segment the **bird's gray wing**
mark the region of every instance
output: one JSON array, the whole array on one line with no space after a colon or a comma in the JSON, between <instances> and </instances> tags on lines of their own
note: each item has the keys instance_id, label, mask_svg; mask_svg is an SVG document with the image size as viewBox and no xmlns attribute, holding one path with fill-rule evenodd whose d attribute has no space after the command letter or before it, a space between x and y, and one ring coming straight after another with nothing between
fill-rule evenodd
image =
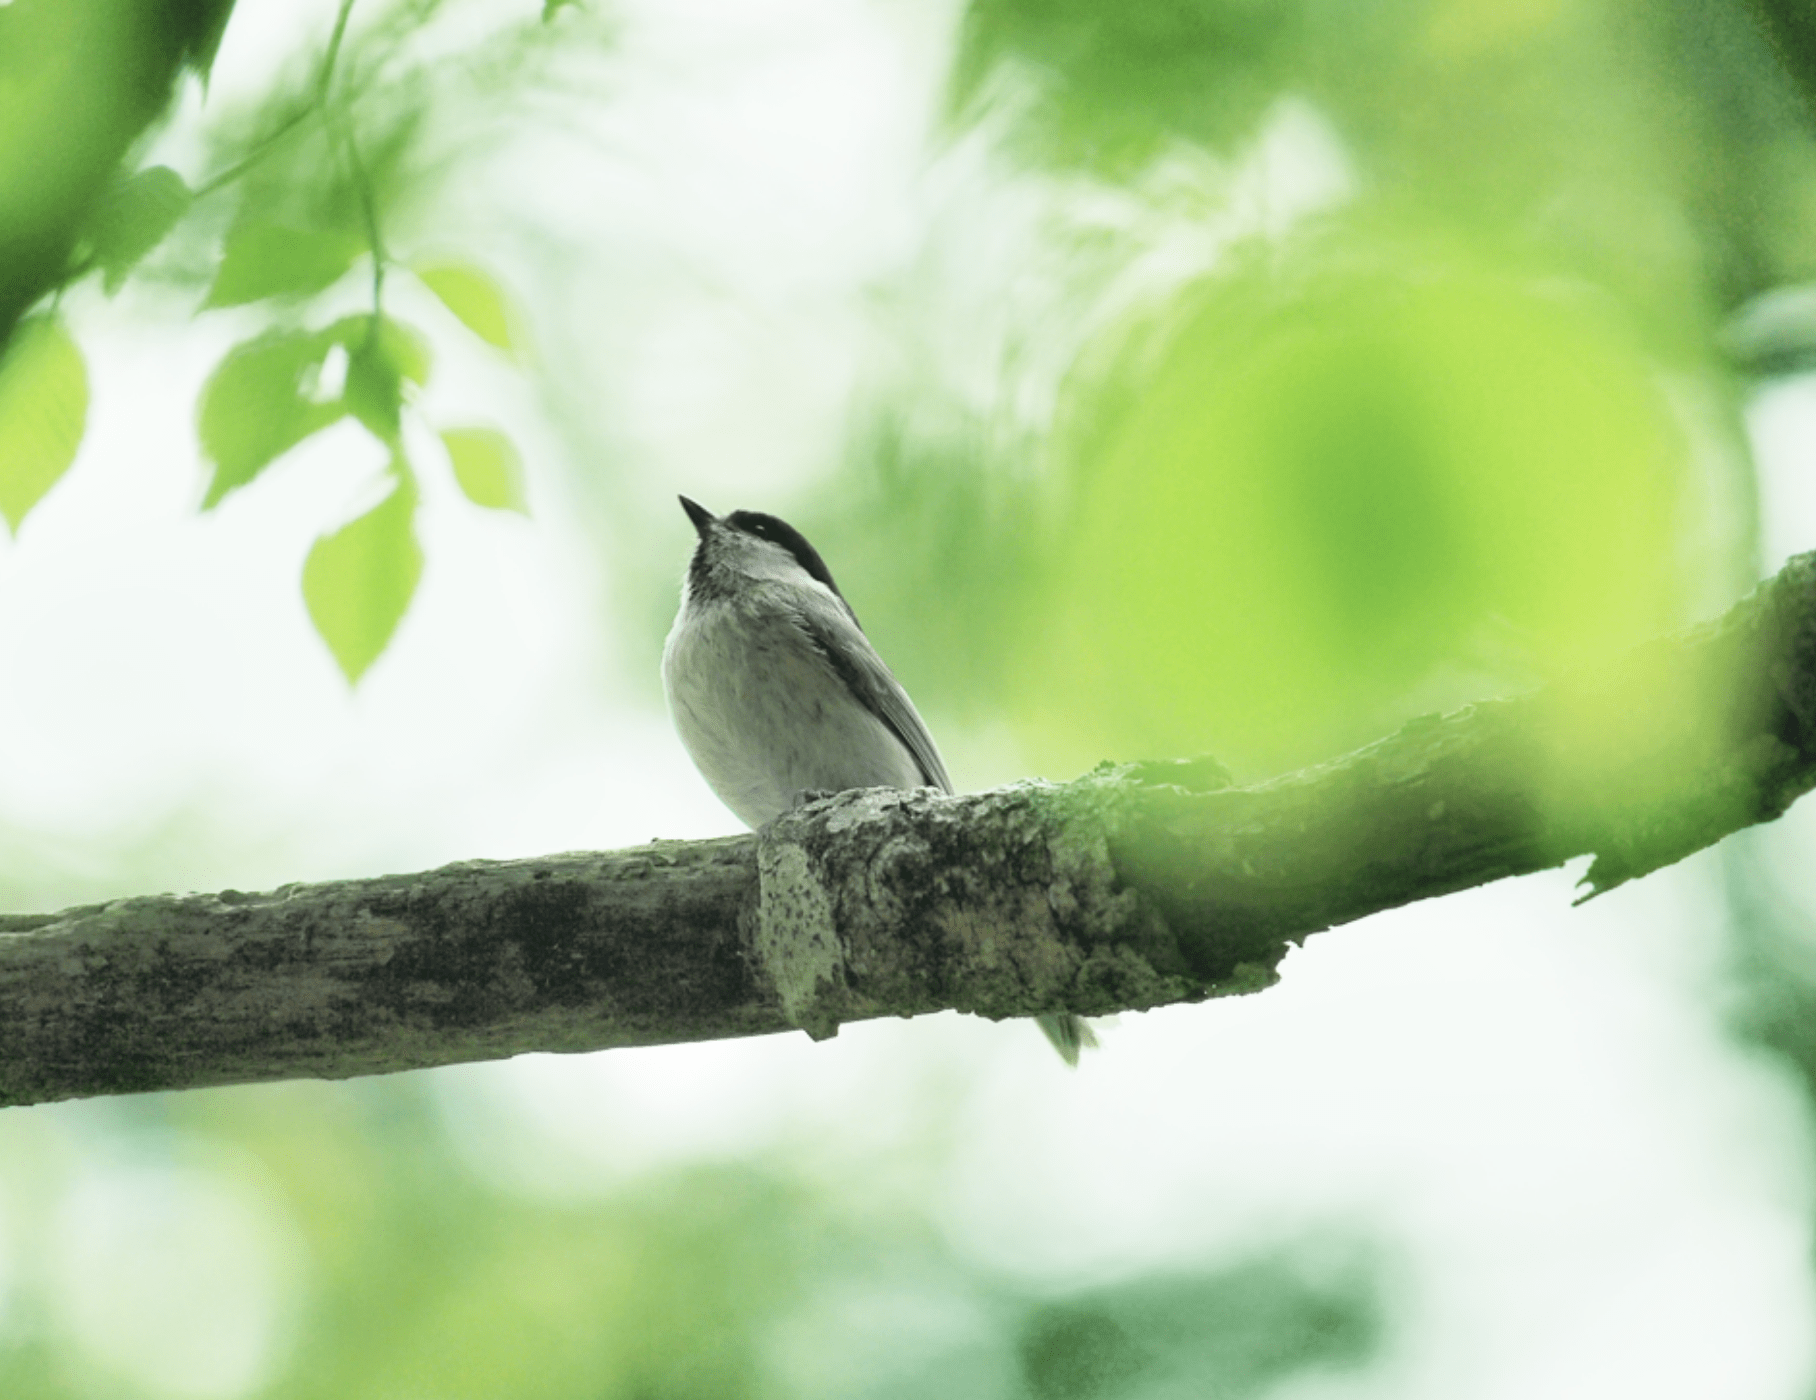
<instances>
[{"instance_id":1,"label":"bird's gray wing","mask_svg":"<svg viewBox=\"0 0 1816 1400\"><path fill-rule=\"evenodd\" d=\"M908 695L869 642L848 609L837 612L830 608L796 611L797 623L854 697L892 732L914 758L926 784L949 794L954 790L936 745Z\"/></svg>"}]
</instances>

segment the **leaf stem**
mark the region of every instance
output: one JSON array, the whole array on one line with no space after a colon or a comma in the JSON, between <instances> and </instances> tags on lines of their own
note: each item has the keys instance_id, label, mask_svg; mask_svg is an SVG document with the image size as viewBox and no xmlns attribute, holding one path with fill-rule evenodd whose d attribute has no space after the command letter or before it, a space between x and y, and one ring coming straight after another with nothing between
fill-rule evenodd
<instances>
[{"instance_id":1,"label":"leaf stem","mask_svg":"<svg viewBox=\"0 0 1816 1400\"><path fill-rule=\"evenodd\" d=\"M372 294L374 326L382 311L382 290L387 259L370 176L361 156L353 130L344 107L337 108L332 99L332 79L355 0L341 0L318 83L317 98L331 141L344 146L350 175L359 201L368 244L373 260Z\"/></svg>"},{"instance_id":2,"label":"leaf stem","mask_svg":"<svg viewBox=\"0 0 1816 1400\"><path fill-rule=\"evenodd\" d=\"M375 320L381 314L383 283L387 260L370 177L362 158L350 124L346 124L342 132L353 180L359 199L367 237L373 260L372 289L373 312Z\"/></svg>"},{"instance_id":3,"label":"leaf stem","mask_svg":"<svg viewBox=\"0 0 1816 1400\"><path fill-rule=\"evenodd\" d=\"M263 159L273 147L310 117L317 109L318 104L312 100L287 118L273 131L257 143L253 150L241 159L197 186L192 197L199 200L230 184Z\"/></svg>"},{"instance_id":4,"label":"leaf stem","mask_svg":"<svg viewBox=\"0 0 1816 1400\"><path fill-rule=\"evenodd\" d=\"M317 86L317 102L326 109L333 74L355 0L341 0L336 20L324 58Z\"/></svg>"},{"instance_id":5,"label":"leaf stem","mask_svg":"<svg viewBox=\"0 0 1816 1400\"><path fill-rule=\"evenodd\" d=\"M264 158L270 149L299 126L318 110L326 113L333 75L355 0L342 0L316 82L314 100L302 106L265 137L244 157L199 185L194 192L194 198L200 199L231 183Z\"/></svg>"}]
</instances>

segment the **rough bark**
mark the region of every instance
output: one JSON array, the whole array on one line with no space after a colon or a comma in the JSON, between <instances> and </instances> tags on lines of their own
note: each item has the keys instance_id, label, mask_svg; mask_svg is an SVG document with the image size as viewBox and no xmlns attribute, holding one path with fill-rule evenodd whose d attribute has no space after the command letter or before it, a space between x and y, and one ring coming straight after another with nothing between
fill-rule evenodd
<instances>
[{"instance_id":1,"label":"rough bark","mask_svg":"<svg viewBox=\"0 0 1816 1400\"><path fill-rule=\"evenodd\" d=\"M1717 622L1642 647L1594 676L1408 723L1396 734L1333 762L1240 788L1210 759L1103 767L1071 785L1028 783L966 797L874 790L842 794L789 815L758 835L512 862L467 862L422 874L284 888L272 893L142 897L46 915L0 916L0 1103L19 1104L85 1095L293 1077L340 1077L519 1054L738 1036L799 1027L818 1037L851 1020L953 1008L1001 1018L1063 1009L1089 1015L1264 988L1291 941L1389 907L1593 855L1585 884L1597 894L1779 814L1816 783L1816 554L1801 556Z\"/></svg>"}]
</instances>

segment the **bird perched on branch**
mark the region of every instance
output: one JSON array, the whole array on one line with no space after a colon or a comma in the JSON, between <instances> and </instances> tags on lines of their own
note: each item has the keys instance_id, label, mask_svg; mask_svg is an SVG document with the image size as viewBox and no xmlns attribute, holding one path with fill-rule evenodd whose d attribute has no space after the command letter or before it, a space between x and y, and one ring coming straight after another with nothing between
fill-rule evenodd
<instances>
[{"instance_id":1,"label":"bird perched on branch","mask_svg":"<svg viewBox=\"0 0 1816 1400\"><path fill-rule=\"evenodd\" d=\"M814 794L867 787L953 789L936 745L906 692L873 648L818 552L796 529L770 514L739 510L721 518L683 495L680 499L699 537L683 584L681 606L666 643L662 666L665 693L679 736L707 782L738 818L754 830ZM1064 1013L1035 1018L1069 1065L1096 1039L1082 1018Z\"/></svg>"}]
</instances>

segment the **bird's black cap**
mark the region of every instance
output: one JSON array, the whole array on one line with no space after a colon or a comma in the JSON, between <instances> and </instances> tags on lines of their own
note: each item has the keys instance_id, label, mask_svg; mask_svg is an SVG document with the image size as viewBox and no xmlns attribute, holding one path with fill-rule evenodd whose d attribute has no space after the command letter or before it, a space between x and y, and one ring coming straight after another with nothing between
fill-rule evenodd
<instances>
[{"instance_id":1,"label":"bird's black cap","mask_svg":"<svg viewBox=\"0 0 1816 1400\"><path fill-rule=\"evenodd\" d=\"M723 525L775 544L788 551L808 574L823 584L844 602L843 597L821 556L800 532L786 522L766 513L738 510L724 518Z\"/></svg>"},{"instance_id":2,"label":"bird's black cap","mask_svg":"<svg viewBox=\"0 0 1816 1400\"><path fill-rule=\"evenodd\" d=\"M695 527L697 534L703 538L709 525L717 519L710 511L684 495L680 495L678 499Z\"/></svg>"},{"instance_id":3,"label":"bird's black cap","mask_svg":"<svg viewBox=\"0 0 1816 1400\"><path fill-rule=\"evenodd\" d=\"M680 496L679 500L693 523L703 545L696 550L690 569L690 576L697 588L706 588L710 570L705 545L709 527L715 525L776 544L792 555L806 573L826 586L839 600L855 623L856 619L820 554L796 529L773 515L745 510L738 510L719 518L686 496Z\"/></svg>"}]
</instances>

